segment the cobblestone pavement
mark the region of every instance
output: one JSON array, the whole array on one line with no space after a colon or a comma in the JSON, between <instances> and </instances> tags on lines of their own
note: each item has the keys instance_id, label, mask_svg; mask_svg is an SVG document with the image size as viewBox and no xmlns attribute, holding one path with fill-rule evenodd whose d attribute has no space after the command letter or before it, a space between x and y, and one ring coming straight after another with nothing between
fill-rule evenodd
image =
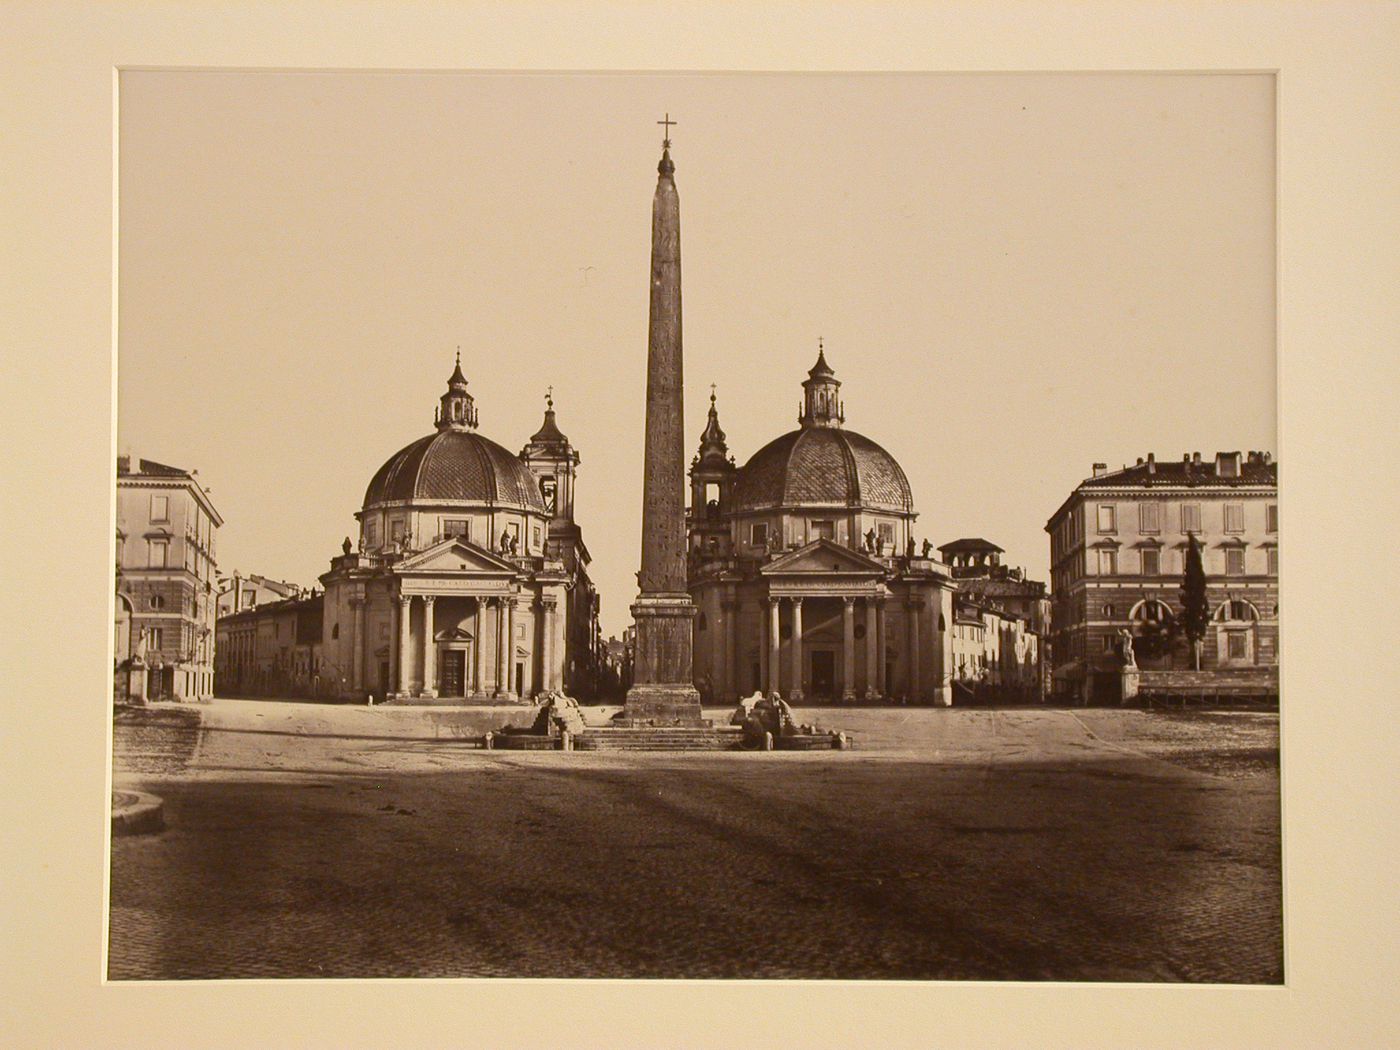
<instances>
[{"instance_id":1,"label":"cobblestone pavement","mask_svg":"<svg viewBox=\"0 0 1400 1050\"><path fill-rule=\"evenodd\" d=\"M824 720L857 725L866 750L838 753L653 755L484 752L447 740L356 740L205 730L191 748L186 725L117 727L116 780L166 799L166 832L113 841L109 969L112 978L453 976L1012 979L1276 983L1283 979L1278 777L1269 762L1213 776L1189 767L1219 733L1177 728L1138 712L886 711L819 713ZM1266 719L1221 745L1265 749L1277 722ZM1154 733L1172 744L1160 750L1186 762L1153 758Z\"/></svg>"}]
</instances>

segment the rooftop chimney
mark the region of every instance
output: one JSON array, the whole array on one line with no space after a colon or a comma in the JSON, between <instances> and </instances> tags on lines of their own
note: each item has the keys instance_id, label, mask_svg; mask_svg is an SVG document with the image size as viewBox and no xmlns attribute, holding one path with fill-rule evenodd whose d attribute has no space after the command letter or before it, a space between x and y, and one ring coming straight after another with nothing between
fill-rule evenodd
<instances>
[{"instance_id":1,"label":"rooftop chimney","mask_svg":"<svg viewBox=\"0 0 1400 1050\"><path fill-rule=\"evenodd\" d=\"M1150 452L1147 457L1148 474L1155 474L1155 454Z\"/></svg>"},{"instance_id":2,"label":"rooftop chimney","mask_svg":"<svg viewBox=\"0 0 1400 1050\"><path fill-rule=\"evenodd\" d=\"M1192 454L1192 465L1199 465L1201 462L1201 453L1198 451L1194 451Z\"/></svg>"},{"instance_id":3,"label":"rooftop chimney","mask_svg":"<svg viewBox=\"0 0 1400 1050\"><path fill-rule=\"evenodd\" d=\"M1096 478L1101 476L1107 472L1107 463L1097 462L1092 465L1092 476Z\"/></svg>"}]
</instances>

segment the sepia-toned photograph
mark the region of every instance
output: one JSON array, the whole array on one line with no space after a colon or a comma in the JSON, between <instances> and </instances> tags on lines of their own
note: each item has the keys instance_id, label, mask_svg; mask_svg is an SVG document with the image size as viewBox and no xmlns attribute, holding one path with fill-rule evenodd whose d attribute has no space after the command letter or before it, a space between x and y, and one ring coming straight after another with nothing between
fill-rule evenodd
<instances>
[{"instance_id":1,"label":"sepia-toned photograph","mask_svg":"<svg viewBox=\"0 0 1400 1050\"><path fill-rule=\"evenodd\" d=\"M1281 985L1285 980L1281 811L1276 90L1273 73L499 73L124 69L117 78L116 335L110 830L104 973L108 982L334 978L574 978Z\"/></svg>"}]
</instances>

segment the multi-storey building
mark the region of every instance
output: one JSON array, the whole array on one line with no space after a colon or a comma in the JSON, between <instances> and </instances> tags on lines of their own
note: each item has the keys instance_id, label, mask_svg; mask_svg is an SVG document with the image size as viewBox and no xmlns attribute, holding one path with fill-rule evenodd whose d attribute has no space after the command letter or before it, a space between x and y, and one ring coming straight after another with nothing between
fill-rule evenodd
<instances>
[{"instance_id":1,"label":"multi-storey building","mask_svg":"<svg viewBox=\"0 0 1400 1050\"><path fill-rule=\"evenodd\" d=\"M1048 691L1048 641L1050 618L1050 602L1044 582L1028 579L1023 569L1002 564L1003 548L982 538L963 538L942 545L938 549L956 582L962 610L957 612L954 647L959 680L966 680L975 653L974 634L987 641L986 669L978 681L995 683L1006 699L1042 700ZM1028 669L1023 660L1027 652L1033 653L1033 663ZM1018 665L1014 675L1009 668L1013 652ZM978 628L969 617L983 623Z\"/></svg>"},{"instance_id":2,"label":"multi-storey building","mask_svg":"<svg viewBox=\"0 0 1400 1050\"><path fill-rule=\"evenodd\" d=\"M954 617L952 631L954 701L1005 702L1028 702L1041 699L1041 639L1025 615L1009 611L995 603L961 591L953 596Z\"/></svg>"},{"instance_id":3,"label":"multi-storey building","mask_svg":"<svg viewBox=\"0 0 1400 1050\"><path fill-rule=\"evenodd\" d=\"M300 596L302 588L295 584L275 580L254 574L243 575L235 571L231 577L221 578L218 584L217 616L221 617L270 603L282 601Z\"/></svg>"},{"instance_id":4,"label":"multi-storey building","mask_svg":"<svg viewBox=\"0 0 1400 1050\"><path fill-rule=\"evenodd\" d=\"M212 696L215 639L216 585L215 535L223 520L192 472L138 457L122 456L117 459L114 657L114 687L118 697L125 698L129 690L152 699L197 699Z\"/></svg>"},{"instance_id":5,"label":"multi-storey building","mask_svg":"<svg viewBox=\"0 0 1400 1050\"><path fill-rule=\"evenodd\" d=\"M216 629L216 690L219 696L323 696L331 692L321 675L321 651L323 624L323 595L313 594L307 597L286 599L257 604L237 612L219 616Z\"/></svg>"},{"instance_id":6,"label":"multi-storey building","mask_svg":"<svg viewBox=\"0 0 1400 1050\"><path fill-rule=\"evenodd\" d=\"M1184 671L1193 668L1192 648L1180 628L1182 582L1190 536L1201 542L1211 620L1202 648L1201 668L1210 671L1276 670L1278 658L1278 541L1277 465L1268 452L1220 452L1205 462L1197 452L1176 461L1158 461L1151 455L1115 472L1098 463L1047 522L1051 551L1053 683L1056 694L1094 702L1116 699L1119 674L1127 661L1121 631L1131 634L1136 665L1146 671Z\"/></svg>"}]
</instances>

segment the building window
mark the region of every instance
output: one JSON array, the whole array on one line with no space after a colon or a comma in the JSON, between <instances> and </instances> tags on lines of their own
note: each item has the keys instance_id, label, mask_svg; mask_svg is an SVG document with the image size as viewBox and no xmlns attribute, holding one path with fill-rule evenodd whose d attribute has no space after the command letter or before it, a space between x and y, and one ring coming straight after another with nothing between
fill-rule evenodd
<instances>
[{"instance_id":1,"label":"building window","mask_svg":"<svg viewBox=\"0 0 1400 1050\"><path fill-rule=\"evenodd\" d=\"M372 519L365 521L364 532L366 547L371 548L377 547L377 522Z\"/></svg>"},{"instance_id":2,"label":"building window","mask_svg":"<svg viewBox=\"0 0 1400 1050\"><path fill-rule=\"evenodd\" d=\"M404 534L404 521L396 519L390 522L390 539L391 543L396 543L400 541Z\"/></svg>"},{"instance_id":3,"label":"building window","mask_svg":"<svg viewBox=\"0 0 1400 1050\"><path fill-rule=\"evenodd\" d=\"M1245 551L1241 548L1231 548L1226 550L1226 575L1238 576L1245 574Z\"/></svg>"},{"instance_id":4,"label":"building window","mask_svg":"<svg viewBox=\"0 0 1400 1050\"><path fill-rule=\"evenodd\" d=\"M1100 534L1116 532L1116 506L1112 504L1100 504L1097 509L1097 529Z\"/></svg>"},{"instance_id":5,"label":"building window","mask_svg":"<svg viewBox=\"0 0 1400 1050\"><path fill-rule=\"evenodd\" d=\"M1227 632L1227 646L1228 660L1241 660L1246 659L1248 655L1247 636L1244 632L1236 631Z\"/></svg>"},{"instance_id":6,"label":"building window","mask_svg":"<svg viewBox=\"0 0 1400 1050\"><path fill-rule=\"evenodd\" d=\"M1115 648L1115 639L1111 636L1106 635L1101 638L1103 653L1112 653Z\"/></svg>"},{"instance_id":7,"label":"building window","mask_svg":"<svg viewBox=\"0 0 1400 1050\"><path fill-rule=\"evenodd\" d=\"M1278 576L1278 548L1267 548L1267 571L1269 575Z\"/></svg>"},{"instance_id":8,"label":"building window","mask_svg":"<svg viewBox=\"0 0 1400 1050\"><path fill-rule=\"evenodd\" d=\"M468 519L444 519L443 526L443 533L444 537L469 539L470 535Z\"/></svg>"},{"instance_id":9,"label":"building window","mask_svg":"<svg viewBox=\"0 0 1400 1050\"><path fill-rule=\"evenodd\" d=\"M1144 549L1141 553L1141 575L1146 576L1156 576L1160 574L1160 554L1156 549Z\"/></svg>"},{"instance_id":10,"label":"building window","mask_svg":"<svg viewBox=\"0 0 1400 1050\"><path fill-rule=\"evenodd\" d=\"M880 544L893 546L894 541L894 527L892 523L885 522L877 523L877 538Z\"/></svg>"},{"instance_id":11,"label":"building window","mask_svg":"<svg viewBox=\"0 0 1400 1050\"><path fill-rule=\"evenodd\" d=\"M1232 503L1224 505L1224 531L1228 533L1240 533L1244 530L1243 517L1243 504Z\"/></svg>"},{"instance_id":12,"label":"building window","mask_svg":"<svg viewBox=\"0 0 1400 1050\"><path fill-rule=\"evenodd\" d=\"M1118 571L1118 566L1117 561L1118 555L1116 550L1099 550L1099 575L1116 575Z\"/></svg>"},{"instance_id":13,"label":"building window","mask_svg":"<svg viewBox=\"0 0 1400 1050\"><path fill-rule=\"evenodd\" d=\"M1265 508L1266 520L1266 531L1272 533L1278 532L1278 506L1275 504L1267 504Z\"/></svg>"},{"instance_id":14,"label":"building window","mask_svg":"<svg viewBox=\"0 0 1400 1050\"><path fill-rule=\"evenodd\" d=\"M1113 604L1109 603L1102 606L1102 615L1104 619L1111 620L1115 618L1115 608Z\"/></svg>"},{"instance_id":15,"label":"building window","mask_svg":"<svg viewBox=\"0 0 1400 1050\"><path fill-rule=\"evenodd\" d=\"M338 639L339 635L339 627L338 623L334 623L332 629L331 636L333 640Z\"/></svg>"},{"instance_id":16,"label":"building window","mask_svg":"<svg viewBox=\"0 0 1400 1050\"><path fill-rule=\"evenodd\" d=\"M1139 508L1140 521L1139 528L1140 533L1150 533L1154 534L1160 532L1160 506L1156 503L1140 503Z\"/></svg>"},{"instance_id":17,"label":"building window","mask_svg":"<svg viewBox=\"0 0 1400 1050\"><path fill-rule=\"evenodd\" d=\"M159 610L164 608L165 604L165 600L163 596L159 595L152 595L149 599L149 608L153 610Z\"/></svg>"},{"instance_id":18,"label":"building window","mask_svg":"<svg viewBox=\"0 0 1400 1050\"><path fill-rule=\"evenodd\" d=\"M162 540L152 540L149 544L148 568L165 568L167 564L168 541Z\"/></svg>"},{"instance_id":19,"label":"building window","mask_svg":"<svg viewBox=\"0 0 1400 1050\"><path fill-rule=\"evenodd\" d=\"M150 520L153 522L164 522L169 520L168 507L168 497L163 495L152 495L151 500L151 507Z\"/></svg>"},{"instance_id":20,"label":"building window","mask_svg":"<svg viewBox=\"0 0 1400 1050\"><path fill-rule=\"evenodd\" d=\"M541 531L539 527L534 527L532 531L533 541L533 548L537 551L541 549Z\"/></svg>"},{"instance_id":21,"label":"building window","mask_svg":"<svg viewBox=\"0 0 1400 1050\"><path fill-rule=\"evenodd\" d=\"M148 649L160 651L163 647L163 628L159 627L150 627L146 629L148 634Z\"/></svg>"},{"instance_id":22,"label":"building window","mask_svg":"<svg viewBox=\"0 0 1400 1050\"><path fill-rule=\"evenodd\" d=\"M1201 506L1197 503L1191 503L1181 505L1181 517L1182 523L1181 528L1183 533L1201 533Z\"/></svg>"},{"instance_id":23,"label":"building window","mask_svg":"<svg viewBox=\"0 0 1400 1050\"><path fill-rule=\"evenodd\" d=\"M761 522L756 523L752 523L750 527L750 541L752 545L759 546L766 546L768 539L768 527L767 523Z\"/></svg>"},{"instance_id":24,"label":"building window","mask_svg":"<svg viewBox=\"0 0 1400 1050\"><path fill-rule=\"evenodd\" d=\"M1258 617L1253 607L1249 602L1239 599L1231 599L1219 604L1213 617L1218 621L1255 621Z\"/></svg>"},{"instance_id":25,"label":"building window","mask_svg":"<svg viewBox=\"0 0 1400 1050\"><path fill-rule=\"evenodd\" d=\"M811 523L811 535L813 539L823 539L830 540L834 539L835 532L834 527L834 521L830 520L813 520Z\"/></svg>"}]
</instances>

